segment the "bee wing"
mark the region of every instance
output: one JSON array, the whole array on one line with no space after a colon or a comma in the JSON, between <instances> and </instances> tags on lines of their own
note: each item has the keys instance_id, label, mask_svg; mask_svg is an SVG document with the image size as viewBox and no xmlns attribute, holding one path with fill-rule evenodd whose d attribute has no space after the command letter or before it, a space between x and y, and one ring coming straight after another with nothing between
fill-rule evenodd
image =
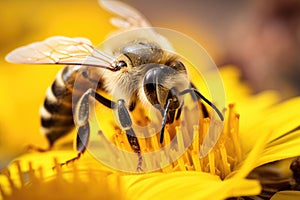
<instances>
[{"instance_id":1,"label":"bee wing","mask_svg":"<svg viewBox=\"0 0 300 200\"><path fill-rule=\"evenodd\" d=\"M135 9L128 5L122 2L114 0L99 0L99 4L104 8L109 11L119 16L118 18L113 18L111 19L111 23L117 27L126 29L139 28L147 27L151 27L151 25L141 13Z\"/></svg>"},{"instance_id":2,"label":"bee wing","mask_svg":"<svg viewBox=\"0 0 300 200\"><path fill-rule=\"evenodd\" d=\"M112 70L114 69L113 65L114 57L111 56L99 50L92 46L90 41L85 38L71 38L60 36L54 36L40 42L36 42L16 49L9 53L5 58L9 62L15 63L30 64L52 64L75 65L83 65L104 68Z\"/></svg>"},{"instance_id":3,"label":"bee wing","mask_svg":"<svg viewBox=\"0 0 300 200\"><path fill-rule=\"evenodd\" d=\"M118 15L117 19L116 17L111 19L111 23L117 27L122 29L129 30L140 28L147 28L142 31L143 30L139 30L141 34L149 39L149 40L154 41L160 44L163 49L167 50L174 51L174 49L168 40L163 36L157 33L155 30L148 21L140 12L128 5L122 2L115 0L98 0L100 5L107 10L114 14ZM135 37L137 36L133 36L131 37ZM133 39L135 38L130 38Z\"/></svg>"}]
</instances>

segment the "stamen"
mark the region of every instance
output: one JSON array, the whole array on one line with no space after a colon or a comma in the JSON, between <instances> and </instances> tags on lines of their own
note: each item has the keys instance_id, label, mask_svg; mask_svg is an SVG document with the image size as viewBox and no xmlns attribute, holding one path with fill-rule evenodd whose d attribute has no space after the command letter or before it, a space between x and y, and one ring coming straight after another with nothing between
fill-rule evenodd
<instances>
[{"instance_id":1,"label":"stamen","mask_svg":"<svg viewBox=\"0 0 300 200\"><path fill-rule=\"evenodd\" d=\"M216 170L215 169L215 157L214 150L213 150L211 151L210 151L208 155L209 165L209 172L214 175L215 175Z\"/></svg>"},{"instance_id":2,"label":"stamen","mask_svg":"<svg viewBox=\"0 0 300 200\"><path fill-rule=\"evenodd\" d=\"M239 141L239 120L240 116L239 114L235 114L235 121L234 119L235 127L234 125L235 129L234 128L235 132L235 133L230 136L232 136L234 148L236 151L237 160L238 162L241 161L242 157L242 153Z\"/></svg>"},{"instance_id":3,"label":"stamen","mask_svg":"<svg viewBox=\"0 0 300 200\"><path fill-rule=\"evenodd\" d=\"M202 132L200 131L198 132L202 135L199 135L199 140L201 146L203 144L203 140L206 136L206 135L208 132L209 128L210 120L209 118L205 118L203 121L203 125Z\"/></svg>"},{"instance_id":4,"label":"stamen","mask_svg":"<svg viewBox=\"0 0 300 200\"><path fill-rule=\"evenodd\" d=\"M220 151L222 163L222 169L224 170L221 170L221 178L225 178L227 174L229 174L231 172L230 168L230 164L228 162L228 157L226 149L223 143L222 145L221 143L220 147Z\"/></svg>"},{"instance_id":5,"label":"stamen","mask_svg":"<svg viewBox=\"0 0 300 200\"><path fill-rule=\"evenodd\" d=\"M18 173L17 171L21 185L22 188L25 184L24 174L22 173L21 166L19 161L15 161L15 162L17 169Z\"/></svg>"},{"instance_id":6,"label":"stamen","mask_svg":"<svg viewBox=\"0 0 300 200\"><path fill-rule=\"evenodd\" d=\"M170 135L168 130L166 128L164 137L164 141L163 145L166 146L168 143L169 145L171 140L170 139Z\"/></svg>"},{"instance_id":7,"label":"stamen","mask_svg":"<svg viewBox=\"0 0 300 200\"><path fill-rule=\"evenodd\" d=\"M44 180L45 179L44 172L42 167L39 167L38 170L39 177L38 175L39 179L40 180Z\"/></svg>"},{"instance_id":8,"label":"stamen","mask_svg":"<svg viewBox=\"0 0 300 200\"><path fill-rule=\"evenodd\" d=\"M194 150L190 153L192 153L193 167L194 165L195 171L202 171L201 164L199 158L199 151Z\"/></svg>"},{"instance_id":9,"label":"stamen","mask_svg":"<svg viewBox=\"0 0 300 200\"><path fill-rule=\"evenodd\" d=\"M153 135L154 129L151 129L151 130L150 134L155 136L151 137L151 146L153 149L153 151L156 151L160 149L160 143L158 143L157 135L156 137L154 134Z\"/></svg>"},{"instance_id":10,"label":"stamen","mask_svg":"<svg viewBox=\"0 0 300 200\"><path fill-rule=\"evenodd\" d=\"M164 172L168 172L172 171L172 167L173 166L169 165L166 166L167 163L168 165L168 159L165 154L165 150L163 153L161 150L160 154L161 156L161 160L162 160L160 164L160 166L165 166L167 167L163 167L162 170Z\"/></svg>"},{"instance_id":11,"label":"stamen","mask_svg":"<svg viewBox=\"0 0 300 200\"><path fill-rule=\"evenodd\" d=\"M190 150L188 151L187 151L183 154L183 158L185 162L185 165L188 170L192 170L193 166L191 156Z\"/></svg>"},{"instance_id":12,"label":"stamen","mask_svg":"<svg viewBox=\"0 0 300 200\"><path fill-rule=\"evenodd\" d=\"M232 122L234 119L234 104L229 104L229 110L227 124L227 131L229 134L234 125Z\"/></svg>"},{"instance_id":13,"label":"stamen","mask_svg":"<svg viewBox=\"0 0 300 200\"><path fill-rule=\"evenodd\" d=\"M182 155L177 161L180 171L186 171L185 165Z\"/></svg>"},{"instance_id":14,"label":"stamen","mask_svg":"<svg viewBox=\"0 0 300 200\"><path fill-rule=\"evenodd\" d=\"M139 143L141 148L141 153L147 152L146 143L146 142L145 138L138 138Z\"/></svg>"},{"instance_id":15,"label":"stamen","mask_svg":"<svg viewBox=\"0 0 300 200\"><path fill-rule=\"evenodd\" d=\"M10 175L10 171L6 168L4 168L3 170L2 168L1 174L5 175L8 181L9 185L8 189L9 188L12 190L16 189L16 187Z\"/></svg>"},{"instance_id":16,"label":"stamen","mask_svg":"<svg viewBox=\"0 0 300 200\"><path fill-rule=\"evenodd\" d=\"M54 158L55 170L50 170L51 175L46 178L45 180L42 166L37 168L39 176L34 172L36 172L31 161L24 164L28 164L28 169L19 163L21 161L14 162L10 167L10 169L5 168L1 174L5 176L8 180L9 184L4 186L4 182L1 181L0 190L0 199L40 199L46 195L48 199L90 199L123 199L122 195L115 192L115 186L119 185L118 189L123 190L120 184L120 179L116 179L113 183L115 184L111 188L107 177L109 173L104 171L88 169L79 170L76 165L76 163L72 163L72 168L66 167L62 168L57 159ZM78 188L82 191L87 191L83 193L79 192L74 192L74 188ZM24 173L28 172L28 182ZM12 174L12 178L10 174Z\"/></svg>"},{"instance_id":17,"label":"stamen","mask_svg":"<svg viewBox=\"0 0 300 200\"><path fill-rule=\"evenodd\" d=\"M228 109L227 116L224 127L220 120L217 119L203 118L200 113L199 121L195 122L194 118L196 118L189 113L194 113L190 110L195 108L191 106L187 106L183 108L183 112L180 119L173 124L166 126L165 131L164 141L161 145L158 140L159 132L155 133L155 131L152 127L148 131L152 137L139 139L142 151L142 155L145 153L157 152L163 148L169 146L176 135L177 143L174 148L168 149L168 153L165 148L157 155L161 158L151 158L143 160L144 164L148 167L155 166L161 166L160 171L164 172L181 171L200 171L209 173L220 176L223 180L241 161L242 157L238 132L239 134L239 115L235 112L235 108L234 104L230 104ZM114 139L116 145L123 149L130 150L130 146L116 141L120 138L115 136L122 134L124 138L122 140L126 141L126 134L122 133L118 135L116 132ZM184 152L179 158L168 165L171 159L170 155L177 155L180 152ZM193 140L189 147L186 146L186 138L194 136ZM125 152L123 160L127 160ZM225 108L222 113L225 117ZM193 131L193 134L189 134L189 131ZM155 119L152 121L160 121Z\"/></svg>"},{"instance_id":18,"label":"stamen","mask_svg":"<svg viewBox=\"0 0 300 200\"><path fill-rule=\"evenodd\" d=\"M59 179L63 179L63 176L62 178L63 174L61 164L59 163L57 158L54 158L54 170L56 170L56 177Z\"/></svg>"},{"instance_id":19,"label":"stamen","mask_svg":"<svg viewBox=\"0 0 300 200\"><path fill-rule=\"evenodd\" d=\"M199 136L198 132L199 134L199 129L197 125L196 125L193 127L194 131L193 136L194 134L194 139L192 144L193 148L193 150L199 152Z\"/></svg>"},{"instance_id":20,"label":"stamen","mask_svg":"<svg viewBox=\"0 0 300 200\"><path fill-rule=\"evenodd\" d=\"M29 170L28 171L29 181L33 183L38 183L38 180L36 175L35 174L33 167L32 162L29 162L28 164L28 168ZM21 171L21 168L20 169Z\"/></svg>"},{"instance_id":21,"label":"stamen","mask_svg":"<svg viewBox=\"0 0 300 200\"><path fill-rule=\"evenodd\" d=\"M184 152L184 144L182 132L181 127L176 126L178 127L176 127L176 132L178 147L178 151L180 152Z\"/></svg>"}]
</instances>

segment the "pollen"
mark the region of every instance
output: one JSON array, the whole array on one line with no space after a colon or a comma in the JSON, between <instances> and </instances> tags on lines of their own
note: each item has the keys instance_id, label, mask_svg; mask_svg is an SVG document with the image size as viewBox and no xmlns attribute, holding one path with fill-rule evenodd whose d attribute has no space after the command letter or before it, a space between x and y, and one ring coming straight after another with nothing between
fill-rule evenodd
<instances>
[{"instance_id":1,"label":"pollen","mask_svg":"<svg viewBox=\"0 0 300 200\"><path fill-rule=\"evenodd\" d=\"M237 165L242 161L242 154L239 139L239 120L240 116L236 113L234 104L230 104L227 111L225 108L223 112L226 117L224 123L217 118L205 118L200 115L198 124L195 124L192 119L194 116L187 115L183 117L183 123L176 123L166 126L164 140L162 144L159 141L159 133L155 134L153 129L149 130L151 137L147 138L139 138L139 142L144 163L144 167L149 169L152 166L156 166L159 159L160 168L155 170L159 172L188 171L200 171L216 175L223 179L234 170ZM121 131L116 131L112 141L120 148L124 148L128 151L132 151L126 138L126 134ZM146 155L152 152L155 152L155 158L148 160ZM186 140L189 136L193 137L190 144L187 144ZM176 159L172 160L179 152L183 153ZM175 148L166 148L171 145ZM190 132L193 133L188 136L186 134ZM193 109L192 107L184 109ZM175 143L173 141L176 135Z\"/></svg>"}]
</instances>

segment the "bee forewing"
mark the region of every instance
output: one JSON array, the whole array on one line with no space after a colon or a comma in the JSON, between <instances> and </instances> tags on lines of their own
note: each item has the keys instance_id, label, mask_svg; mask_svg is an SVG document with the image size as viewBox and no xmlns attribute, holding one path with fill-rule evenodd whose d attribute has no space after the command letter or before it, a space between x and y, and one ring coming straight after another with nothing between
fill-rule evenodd
<instances>
[{"instance_id":1,"label":"bee forewing","mask_svg":"<svg viewBox=\"0 0 300 200\"><path fill-rule=\"evenodd\" d=\"M55 64L78 65L90 65L97 66L105 68L112 68L113 57L106 54L97 49L92 46L90 40L83 38L71 38L60 36L54 36L40 42L36 42L16 49L11 52L7 55L5 59L9 62L15 63L30 64ZM92 60L92 64L88 63Z\"/></svg>"},{"instance_id":2,"label":"bee forewing","mask_svg":"<svg viewBox=\"0 0 300 200\"><path fill-rule=\"evenodd\" d=\"M126 28L126 29L130 28L134 28L151 27L150 23L148 22L142 14L135 9L128 5L122 2L113 0L99 0L99 4L104 8L109 11L119 16L119 18L113 18L111 21L112 24L120 28Z\"/></svg>"},{"instance_id":3,"label":"bee forewing","mask_svg":"<svg viewBox=\"0 0 300 200\"><path fill-rule=\"evenodd\" d=\"M109 11L114 14L118 15L119 17L111 19L111 23L117 27L121 28L121 32L129 30L139 29L139 33L135 32L131 32L122 36L117 36L120 38L122 37L124 41L129 40L127 41L133 40L133 41L137 38L142 37L140 36L146 37L151 41L156 42L161 45L162 48L166 50L172 51L174 50L168 39L161 35L157 33L155 28L153 28L146 18L138 11L130 6L122 2L115 0L98 0L99 4L105 9ZM117 45L111 45L114 47L111 49L117 48ZM139 28L145 28L142 30Z\"/></svg>"}]
</instances>

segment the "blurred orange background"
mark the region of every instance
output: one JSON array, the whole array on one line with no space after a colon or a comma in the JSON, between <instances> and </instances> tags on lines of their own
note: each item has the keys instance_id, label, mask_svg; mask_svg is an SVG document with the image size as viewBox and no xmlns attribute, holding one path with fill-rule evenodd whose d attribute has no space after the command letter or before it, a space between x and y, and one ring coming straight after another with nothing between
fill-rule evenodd
<instances>
[{"instance_id":1,"label":"blurred orange background","mask_svg":"<svg viewBox=\"0 0 300 200\"><path fill-rule=\"evenodd\" d=\"M210 1L200 0L183 1L179 0L123 0L142 12L154 26L174 29L188 35L198 41L208 52L219 66L226 64L235 64L239 66L245 79L251 84L256 91L267 89L277 89L284 99L300 94L300 70L298 54L300 47L300 0L280 0L276 1L270 0L262 1L258 0L246 1L235 0L231 1L215 0ZM5 165L8 161L22 151L26 143L46 147L46 140L39 132L39 107L43 102L46 89L52 82L60 66L19 65L6 63L3 59L7 53L18 47L56 35L60 35L72 37L88 37L96 46L114 29L109 23L110 15L99 6L97 0L54 0L50 1L44 0L12 0L0 2L0 22L2 29L0 33L0 150L0 168Z\"/></svg>"}]
</instances>

